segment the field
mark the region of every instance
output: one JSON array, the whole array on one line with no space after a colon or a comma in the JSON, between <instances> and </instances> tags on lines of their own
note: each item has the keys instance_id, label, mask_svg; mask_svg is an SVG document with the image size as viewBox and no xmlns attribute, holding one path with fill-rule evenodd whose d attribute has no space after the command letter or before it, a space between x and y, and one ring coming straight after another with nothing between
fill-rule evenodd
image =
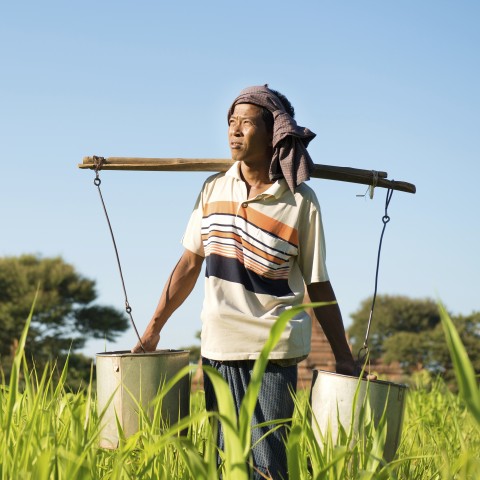
<instances>
[{"instance_id":1,"label":"field","mask_svg":"<svg viewBox=\"0 0 480 480\"><path fill-rule=\"evenodd\" d=\"M8 384L3 381L0 387L0 471L2 479L201 479L210 480L218 477L215 447L210 426L211 417L204 411L202 391L193 394L191 400L191 415L175 426L163 429L143 414L138 434L122 440L118 449L111 451L98 448L99 420L101 413L96 410L95 394L90 385L78 392L69 392L65 386L69 367L58 376L53 368L47 368L41 374L27 368L23 354L25 334L20 343ZM291 479L480 479L480 407L478 387L474 373L452 325L445 313L443 320L456 371L460 394L451 393L440 380L430 379L427 374L415 377L408 396L402 438L396 459L387 464L382 459L385 429L380 424L375 428L366 415L365 434L360 440L351 443L348 430L335 445L327 437L321 449L315 440L309 420L308 395L302 392L297 398L297 407L288 441L289 468ZM226 446L221 469L224 478L247 479L250 444L250 417L268 353L288 318L283 316L276 324L255 369L255 377L237 420L228 388L215 372L210 372L219 401L219 413L225 429ZM186 436L179 435L182 429L189 430ZM161 393L156 401L161 402Z\"/></svg>"}]
</instances>

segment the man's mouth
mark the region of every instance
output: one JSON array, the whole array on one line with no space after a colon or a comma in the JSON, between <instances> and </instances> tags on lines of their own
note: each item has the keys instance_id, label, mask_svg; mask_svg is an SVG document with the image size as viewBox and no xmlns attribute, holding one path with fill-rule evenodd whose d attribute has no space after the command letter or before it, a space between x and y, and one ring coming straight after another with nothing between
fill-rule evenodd
<instances>
[{"instance_id":1,"label":"man's mouth","mask_svg":"<svg viewBox=\"0 0 480 480\"><path fill-rule=\"evenodd\" d=\"M230 146L232 149L236 149L241 147L242 145L241 143L237 142L230 142Z\"/></svg>"}]
</instances>

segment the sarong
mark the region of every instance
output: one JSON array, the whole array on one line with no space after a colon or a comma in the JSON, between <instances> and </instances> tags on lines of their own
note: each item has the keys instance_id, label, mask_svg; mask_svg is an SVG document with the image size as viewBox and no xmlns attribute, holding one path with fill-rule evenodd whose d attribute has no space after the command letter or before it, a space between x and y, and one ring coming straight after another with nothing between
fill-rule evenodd
<instances>
[{"instance_id":1,"label":"sarong","mask_svg":"<svg viewBox=\"0 0 480 480\"><path fill-rule=\"evenodd\" d=\"M269 361L264 375L258 399L252 419L252 439L253 479L265 479L257 471L261 471L267 478L280 479L287 479L287 461L285 444L287 435L294 409L294 402L291 393L296 391L297 375L297 365L285 367ZM238 414L242 400L246 392L253 370L254 361L227 361L221 362L202 358L203 364L215 368L227 382L230 388ZM206 407L208 411L217 411L217 406L214 390L207 374L204 373L204 384ZM256 427L254 426L274 419L290 419L275 430L276 425L265 427ZM220 424L218 427L217 446L223 450L223 433ZM260 438L273 428L274 431L256 444Z\"/></svg>"}]
</instances>

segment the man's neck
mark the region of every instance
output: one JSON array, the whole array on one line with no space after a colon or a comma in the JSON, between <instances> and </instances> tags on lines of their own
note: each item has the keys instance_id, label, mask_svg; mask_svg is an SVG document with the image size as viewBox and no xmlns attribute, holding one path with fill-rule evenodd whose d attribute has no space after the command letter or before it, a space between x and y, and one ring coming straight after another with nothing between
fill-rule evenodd
<instances>
[{"instance_id":1,"label":"man's neck","mask_svg":"<svg viewBox=\"0 0 480 480\"><path fill-rule=\"evenodd\" d=\"M268 165L247 165L243 160L240 164L240 174L247 187L248 199L253 198L267 190L273 183L269 177L269 169Z\"/></svg>"}]
</instances>

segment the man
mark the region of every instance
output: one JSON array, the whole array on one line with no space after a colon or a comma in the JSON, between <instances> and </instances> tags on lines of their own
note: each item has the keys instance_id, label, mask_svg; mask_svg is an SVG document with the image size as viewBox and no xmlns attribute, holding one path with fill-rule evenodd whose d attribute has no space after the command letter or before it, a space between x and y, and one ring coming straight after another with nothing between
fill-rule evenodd
<instances>
[{"instance_id":1,"label":"man","mask_svg":"<svg viewBox=\"0 0 480 480\"><path fill-rule=\"evenodd\" d=\"M268 337L271 327L282 311L303 302L306 286L311 302L330 302L336 299L326 271L324 238L320 209L315 193L303 183L309 176L313 163L305 147L316 134L295 124L293 107L284 96L265 86L244 89L233 103L228 113L228 135L232 158L235 162L228 172L212 176L205 182L182 240L185 250L166 285L154 314L142 338L142 342L147 351L156 350L161 330L170 316L187 297L195 285L204 260L206 261L205 297L202 313L201 347L203 363L217 369L228 382L238 408L248 385L254 362ZM275 419L292 417L294 404L289 391L296 388L298 362L305 358L310 351L311 321L306 312L290 321L277 345L270 355L253 420L256 424ZM356 374L355 364L347 343L339 307L335 304L315 309L315 313L332 347L338 373ZM275 478L287 478L285 443L286 426L268 436L253 449L254 471ZM215 396L209 379L205 375L204 379L207 410L215 409ZM253 445L267 429L253 428ZM139 344L132 351L141 351Z\"/></svg>"}]
</instances>

